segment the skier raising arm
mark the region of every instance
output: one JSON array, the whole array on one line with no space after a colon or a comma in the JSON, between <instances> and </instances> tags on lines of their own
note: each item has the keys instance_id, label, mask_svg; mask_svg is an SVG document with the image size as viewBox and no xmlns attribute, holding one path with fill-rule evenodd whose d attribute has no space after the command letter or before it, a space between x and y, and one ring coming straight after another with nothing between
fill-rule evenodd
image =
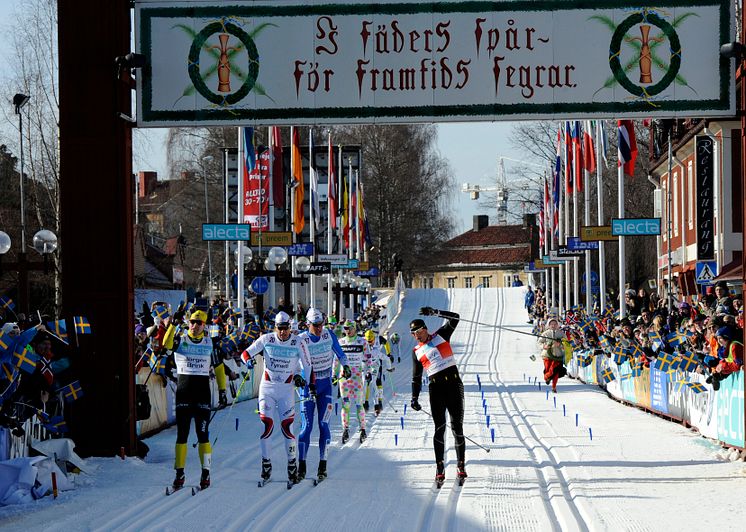
<instances>
[{"instance_id":1,"label":"skier raising arm","mask_svg":"<svg viewBox=\"0 0 746 532\"><path fill-rule=\"evenodd\" d=\"M418 400L421 389L423 368L427 373L429 380L429 398L435 430L433 438L433 442L436 464L436 484L441 486L445 478L444 460L445 442L446 410L449 414L452 432L454 436L457 459L457 476L461 483L467 476L465 469L465 439L463 435L464 397L464 390L449 341L459 321L459 314L424 306L420 311L421 315L443 317L447 320L434 334L430 334L423 319L417 319L410 321L410 331L417 343L413 350L412 400L411 407L415 410L422 410Z\"/></svg>"},{"instance_id":2,"label":"skier raising arm","mask_svg":"<svg viewBox=\"0 0 746 532\"><path fill-rule=\"evenodd\" d=\"M306 380L299 374L302 367L313 386L314 378L309 354L304 342L290 331L290 316L284 312L279 312L275 317L275 330L260 337L242 353L241 358L248 365L253 365L253 357L263 352L265 370L261 379L258 400L260 418L264 426L264 431L260 437L262 460L261 486L268 481L272 470L270 456L269 438L273 431L275 419L279 420L284 438L288 464L288 489L297 482L296 438L291 431L295 413L293 387L306 387Z\"/></svg>"}]
</instances>

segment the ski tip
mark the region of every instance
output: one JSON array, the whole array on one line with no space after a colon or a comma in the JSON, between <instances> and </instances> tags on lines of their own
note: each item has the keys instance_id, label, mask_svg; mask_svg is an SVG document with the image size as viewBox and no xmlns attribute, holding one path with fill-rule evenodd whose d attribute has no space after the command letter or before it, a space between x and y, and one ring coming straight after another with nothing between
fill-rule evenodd
<instances>
[{"instance_id":1,"label":"ski tip","mask_svg":"<svg viewBox=\"0 0 746 532\"><path fill-rule=\"evenodd\" d=\"M200 488L193 487L192 486L191 491L192 496L195 496L198 491L199 493Z\"/></svg>"},{"instance_id":2,"label":"ski tip","mask_svg":"<svg viewBox=\"0 0 746 532\"><path fill-rule=\"evenodd\" d=\"M169 487L167 486L165 489L165 495L168 496L170 495Z\"/></svg>"}]
</instances>

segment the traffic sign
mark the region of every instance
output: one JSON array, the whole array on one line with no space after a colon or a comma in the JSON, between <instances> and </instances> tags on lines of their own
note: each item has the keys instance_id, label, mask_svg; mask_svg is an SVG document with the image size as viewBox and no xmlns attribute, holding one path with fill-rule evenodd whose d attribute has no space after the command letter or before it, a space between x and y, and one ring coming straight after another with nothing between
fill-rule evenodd
<instances>
[{"instance_id":1,"label":"traffic sign","mask_svg":"<svg viewBox=\"0 0 746 532\"><path fill-rule=\"evenodd\" d=\"M696 264L695 275L697 284L706 285L710 285L714 284L714 281L718 274L717 261L698 261Z\"/></svg>"},{"instance_id":2,"label":"traffic sign","mask_svg":"<svg viewBox=\"0 0 746 532\"><path fill-rule=\"evenodd\" d=\"M259 233L255 232L251 234L251 246L259 246L261 241L261 245L266 246L290 246L293 244L292 239L292 232L273 231L261 232L261 240Z\"/></svg>"},{"instance_id":3,"label":"traffic sign","mask_svg":"<svg viewBox=\"0 0 746 532\"><path fill-rule=\"evenodd\" d=\"M269 287L269 283L267 277L255 277L251 282L250 287L252 291L256 294L260 295L264 294L268 291Z\"/></svg>"},{"instance_id":4,"label":"traffic sign","mask_svg":"<svg viewBox=\"0 0 746 532\"><path fill-rule=\"evenodd\" d=\"M293 244L288 247L288 256L313 256L314 252L314 244L311 242L302 242Z\"/></svg>"}]
</instances>

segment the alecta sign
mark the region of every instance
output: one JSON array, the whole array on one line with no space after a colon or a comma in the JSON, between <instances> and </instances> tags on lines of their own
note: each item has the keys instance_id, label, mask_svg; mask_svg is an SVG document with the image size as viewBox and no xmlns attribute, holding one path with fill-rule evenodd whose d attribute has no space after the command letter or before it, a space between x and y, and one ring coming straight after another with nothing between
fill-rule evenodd
<instances>
[{"instance_id":1,"label":"alecta sign","mask_svg":"<svg viewBox=\"0 0 746 532\"><path fill-rule=\"evenodd\" d=\"M612 235L617 236L653 236L661 234L661 218L626 218L624 219L612 219L611 225L612 231Z\"/></svg>"}]
</instances>

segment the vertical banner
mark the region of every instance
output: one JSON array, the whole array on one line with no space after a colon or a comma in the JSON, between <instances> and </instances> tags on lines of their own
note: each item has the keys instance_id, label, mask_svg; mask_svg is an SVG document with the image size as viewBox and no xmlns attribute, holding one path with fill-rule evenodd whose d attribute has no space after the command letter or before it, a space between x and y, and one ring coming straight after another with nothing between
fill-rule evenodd
<instances>
[{"instance_id":1,"label":"vertical banner","mask_svg":"<svg viewBox=\"0 0 746 532\"><path fill-rule=\"evenodd\" d=\"M270 154L269 149L265 149L260 154L253 169L249 170L248 165L244 174L244 191L243 222L251 225L252 230L256 230L269 231L269 176Z\"/></svg>"},{"instance_id":2,"label":"vertical banner","mask_svg":"<svg viewBox=\"0 0 746 532\"><path fill-rule=\"evenodd\" d=\"M713 194L714 178L713 148L714 144L711 138L705 135L696 137L696 195L698 199L696 216L697 238L697 260L714 260L714 238L713 234L714 214Z\"/></svg>"}]
</instances>

